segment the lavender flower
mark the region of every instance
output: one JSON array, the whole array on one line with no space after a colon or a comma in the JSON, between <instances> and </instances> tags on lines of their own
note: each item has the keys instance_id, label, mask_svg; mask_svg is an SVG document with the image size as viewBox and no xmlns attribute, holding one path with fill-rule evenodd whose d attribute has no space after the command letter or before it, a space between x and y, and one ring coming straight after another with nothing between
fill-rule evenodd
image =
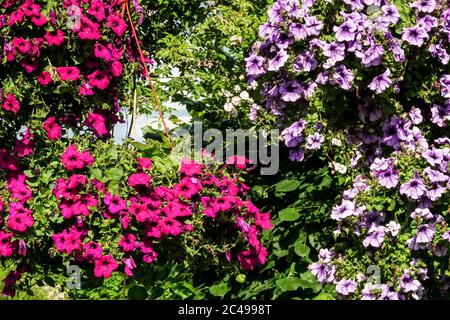
<instances>
[{"instance_id":1,"label":"lavender flower","mask_svg":"<svg viewBox=\"0 0 450 320\"><path fill-rule=\"evenodd\" d=\"M385 72L375 77L372 81L368 86L371 90L376 91L378 94L383 92L388 88L391 86L392 82L389 78L390 74L390 70L388 67Z\"/></svg>"},{"instance_id":2,"label":"lavender flower","mask_svg":"<svg viewBox=\"0 0 450 320\"><path fill-rule=\"evenodd\" d=\"M420 198L425 193L426 189L423 179L419 178L418 174L416 172L413 178L409 181L405 183L400 186L400 194L403 194L407 196L412 199L416 200Z\"/></svg>"},{"instance_id":3,"label":"lavender flower","mask_svg":"<svg viewBox=\"0 0 450 320\"><path fill-rule=\"evenodd\" d=\"M428 38L428 34L424 28L417 26L413 26L415 27L405 28L403 30L403 34L402 39L413 45L420 47L421 47L423 43L425 38Z\"/></svg>"},{"instance_id":4,"label":"lavender flower","mask_svg":"<svg viewBox=\"0 0 450 320\"><path fill-rule=\"evenodd\" d=\"M418 290L421 286L420 282L418 280L414 280L410 275L405 273L405 274L402 275L400 282L400 286L403 291L407 293L410 292L414 292Z\"/></svg>"},{"instance_id":5,"label":"lavender flower","mask_svg":"<svg viewBox=\"0 0 450 320\"><path fill-rule=\"evenodd\" d=\"M270 60L268 66L267 70L272 71L277 71L282 67L284 66L289 57L287 53L284 49L280 49L274 58Z\"/></svg>"},{"instance_id":6,"label":"lavender flower","mask_svg":"<svg viewBox=\"0 0 450 320\"><path fill-rule=\"evenodd\" d=\"M429 243L433 240L434 234L435 233L434 228L433 228L428 225L420 225L417 230L418 230L416 237L416 242L419 243Z\"/></svg>"},{"instance_id":7,"label":"lavender flower","mask_svg":"<svg viewBox=\"0 0 450 320\"><path fill-rule=\"evenodd\" d=\"M357 29L355 23L350 19L349 19L338 27L336 26L332 28L335 33L336 40L339 42L347 41L351 41L355 39L356 31Z\"/></svg>"},{"instance_id":8,"label":"lavender flower","mask_svg":"<svg viewBox=\"0 0 450 320\"><path fill-rule=\"evenodd\" d=\"M312 150L316 150L320 149L322 144L324 140L324 136L321 134L316 132L316 133L313 134L308 136L306 139L306 141L305 148L308 149Z\"/></svg>"},{"instance_id":9,"label":"lavender flower","mask_svg":"<svg viewBox=\"0 0 450 320\"><path fill-rule=\"evenodd\" d=\"M365 247L371 246L376 248L380 247L380 246L384 239L385 235L385 228L381 226L374 228L370 231L369 232L367 236L363 241L364 248Z\"/></svg>"},{"instance_id":10,"label":"lavender flower","mask_svg":"<svg viewBox=\"0 0 450 320\"><path fill-rule=\"evenodd\" d=\"M263 67L265 59L263 57L253 54L246 58L245 57L246 64L246 68L248 75L253 76L259 76L265 73L264 67Z\"/></svg>"},{"instance_id":11,"label":"lavender flower","mask_svg":"<svg viewBox=\"0 0 450 320\"><path fill-rule=\"evenodd\" d=\"M440 79L439 83L441 84L441 95L445 98L450 98L450 75L443 75Z\"/></svg>"},{"instance_id":12,"label":"lavender flower","mask_svg":"<svg viewBox=\"0 0 450 320\"><path fill-rule=\"evenodd\" d=\"M347 279L343 279L339 281L336 286L336 291L340 294L346 296L355 292L356 292L357 287L357 283L355 281Z\"/></svg>"}]
</instances>

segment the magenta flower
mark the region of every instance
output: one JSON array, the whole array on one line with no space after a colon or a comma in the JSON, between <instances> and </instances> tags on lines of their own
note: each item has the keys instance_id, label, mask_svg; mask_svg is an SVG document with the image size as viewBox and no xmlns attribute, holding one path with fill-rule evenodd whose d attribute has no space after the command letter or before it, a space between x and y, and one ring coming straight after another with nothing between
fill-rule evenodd
<instances>
[{"instance_id":1,"label":"magenta flower","mask_svg":"<svg viewBox=\"0 0 450 320\"><path fill-rule=\"evenodd\" d=\"M108 16L106 25L114 31L114 33L121 37L125 32L127 30L127 26L125 22L121 16L118 13L114 12Z\"/></svg>"},{"instance_id":2,"label":"magenta flower","mask_svg":"<svg viewBox=\"0 0 450 320\"><path fill-rule=\"evenodd\" d=\"M87 150L82 153L79 152L75 144L70 145L72 146L67 147L66 151L61 155L61 161L67 170L82 169L86 166L90 166L94 163L94 159Z\"/></svg>"},{"instance_id":3,"label":"magenta flower","mask_svg":"<svg viewBox=\"0 0 450 320\"><path fill-rule=\"evenodd\" d=\"M4 100L3 103L2 108L7 111L11 112L15 114L19 112L20 108L20 104L15 95L13 94L8 94Z\"/></svg>"},{"instance_id":4,"label":"magenta flower","mask_svg":"<svg viewBox=\"0 0 450 320\"><path fill-rule=\"evenodd\" d=\"M110 255L107 255L95 260L94 275L99 278L101 277L108 278L111 276L112 272L118 268L118 264L116 260Z\"/></svg>"},{"instance_id":5,"label":"magenta flower","mask_svg":"<svg viewBox=\"0 0 450 320\"><path fill-rule=\"evenodd\" d=\"M58 67L56 69L62 81L75 81L79 79L80 77L80 72L78 68L76 67Z\"/></svg>"},{"instance_id":6,"label":"magenta flower","mask_svg":"<svg viewBox=\"0 0 450 320\"><path fill-rule=\"evenodd\" d=\"M47 137L51 140L58 140L61 136L61 128L56 122L56 118L52 116L52 117L47 118L43 123L43 128L46 132L47 133Z\"/></svg>"}]
</instances>

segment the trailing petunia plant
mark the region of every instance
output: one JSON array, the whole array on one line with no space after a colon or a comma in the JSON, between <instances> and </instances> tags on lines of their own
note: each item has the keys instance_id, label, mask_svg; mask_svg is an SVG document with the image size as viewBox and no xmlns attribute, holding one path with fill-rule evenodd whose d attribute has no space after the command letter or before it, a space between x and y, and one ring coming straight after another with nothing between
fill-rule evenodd
<instances>
[{"instance_id":1,"label":"trailing petunia plant","mask_svg":"<svg viewBox=\"0 0 450 320\"><path fill-rule=\"evenodd\" d=\"M309 269L324 286L324 294L346 299L414 299L447 297L448 270L448 170L449 70L450 11L448 1L385 1L381 0L341 1L311 1L279 0L269 9L267 22L260 29L261 41L254 44L251 54L246 60L249 80L259 91L266 104L266 112L278 116L280 125L286 128L282 133L291 160L304 161L311 152L333 145L332 152L326 148L332 170L345 174L353 180L330 212L330 219L338 222L334 241L330 241L328 249L320 249L318 261L310 265ZM339 150L346 150L344 158ZM343 134L346 139L336 139Z\"/></svg>"}]
</instances>

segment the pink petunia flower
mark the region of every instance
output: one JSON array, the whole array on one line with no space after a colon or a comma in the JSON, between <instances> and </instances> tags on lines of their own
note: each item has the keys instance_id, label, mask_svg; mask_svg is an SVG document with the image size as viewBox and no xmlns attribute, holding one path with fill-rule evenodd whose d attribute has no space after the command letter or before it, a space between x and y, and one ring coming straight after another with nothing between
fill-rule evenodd
<instances>
[{"instance_id":1,"label":"pink petunia flower","mask_svg":"<svg viewBox=\"0 0 450 320\"><path fill-rule=\"evenodd\" d=\"M61 128L56 122L56 117L52 116L48 118L43 122L43 128L46 132L47 133L47 137L52 141L57 140L61 137Z\"/></svg>"},{"instance_id":2,"label":"pink petunia flower","mask_svg":"<svg viewBox=\"0 0 450 320\"><path fill-rule=\"evenodd\" d=\"M70 80L71 81L75 81L79 79L80 77L80 72L78 68L76 67L58 67L56 69L62 81L66 81Z\"/></svg>"},{"instance_id":3,"label":"pink petunia flower","mask_svg":"<svg viewBox=\"0 0 450 320\"><path fill-rule=\"evenodd\" d=\"M107 255L95 260L94 275L99 278L102 277L108 278L111 276L112 272L118 268L118 264L116 260L110 255Z\"/></svg>"}]
</instances>

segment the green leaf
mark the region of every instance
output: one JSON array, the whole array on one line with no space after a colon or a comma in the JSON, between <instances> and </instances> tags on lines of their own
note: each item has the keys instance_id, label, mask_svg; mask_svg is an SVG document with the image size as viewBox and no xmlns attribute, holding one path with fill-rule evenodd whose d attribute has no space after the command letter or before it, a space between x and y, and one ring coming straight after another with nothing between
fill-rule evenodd
<instances>
[{"instance_id":1,"label":"green leaf","mask_svg":"<svg viewBox=\"0 0 450 320\"><path fill-rule=\"evenodd\" d=\"M334 300L333 296L328 293L327 293L323 291L321 291L318 295L311 299L314 300Z\"/></svg>"},{"instance_id":2,"label":"green leaf","mask_svg":"<svg viewBox=\"0 0 450 320\"><path fill-rule=\"evenodd\" d=\"M134 300L145 300L148 296L148 295L144 287L140 286L134 286L128 290L128 295L129 299Z\"/></svg>"},{"instance_id":3,"label":"green leaf","mask_svg":"<svg viewBox=\"0 0 450 320\"><path fill-rule=\"evenodd\" d=\"M288 192L296 190L300 185L298 181L296 180L284 180L275 184L275 190L278 192Z\"/></svg>"},{"instance_id":4,"label":"green leaf","mask_svg":"<svg viewBox=\"0 0 450 320\"><path fill-rule=\"evenodd\" d=\"M90 168L91 173L92 175L95 179L100 180L102 179L102 170L97 168Z\"/></svg>"},{"instance_id":5,"label":"green leaf","mask_svg":"<svg viewBox=\"0 0 450 320\"><path fill-rule=\"evenodd\" d=\"M226 293L230 290L227 283L219 283L221 284L214 285L209 288L210 293L214 296L220 297L224 297Z\"/></svg>"},{"instance_id":6,"label":"green leaf","mask_svg":"<svg viewBox=\"0 0 450 320\"><path fill-rule=\"evenodd\" d=\"M119 181L122 177L124 174L124 173L123 169L119 167L120 168L115 168L109 169L106 173L106 177L104 177L108 180L112 180Z\"/></svg>"},{"instance_id":7,"label":"green leaf","mask_svg":"<svg viewBox=\"0 0 450 320\"><path fill-rule=\"evenodd\" d=\"M283 278L276 281L276 283L277 287L281 289L283 292L286 291L294 291L298 289L301 286L302 282L300 279L296 278Z\"/></svg>"},{"instance_id":8,"label":"green leaf","mask_svg":"<svg viewBox=\"0 0 450 320\"><path fill-rule=\"evenodd\" d=\"M118 158L118 153L117 146L113 144L107 149L106 153L109 159L113 160L117 160Z\"/></svg>"},{"instance_id":9,"label":"green leaf","mask_svg":"<svg viewBox=\"0 0 450 320\"><path fill-rule=\"evenodd\" d=\"M310 252L310 248L306 245L299 241L297 241L294 245L294 250L297 255L301 257L308 257Z\"/></svg>"},{"instance_id":10,"label":"green leaf","mask_svg":"<svg viewBox=\"0 0 450 320\"><path fill-rule=\"evenodd\" d=\"M300 216L300 215L297 209L293 208L285 208L279 212L279 217L281 221L293 221L297 220Z\"/></svg>"}]
</instances>

